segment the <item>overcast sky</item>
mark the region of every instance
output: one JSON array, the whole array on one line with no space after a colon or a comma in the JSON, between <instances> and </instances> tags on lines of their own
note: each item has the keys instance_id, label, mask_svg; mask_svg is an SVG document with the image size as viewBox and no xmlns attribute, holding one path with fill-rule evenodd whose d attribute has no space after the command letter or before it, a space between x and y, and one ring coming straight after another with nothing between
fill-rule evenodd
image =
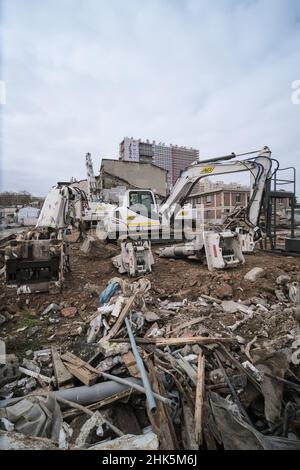
<instances>
[{"instance_id":1,"label":"overcast sky","mask_svg":"<svg viewBox=\"0 0 300 470\"><path fill-rule=\"evenodd\" d=\"M6 104L1 106L2 115L1 190L29 190L37 195L45 195L57 181L69 180L71 176L81 179L85 177L84 154L89 151L93 156L95 171L99 169L101 157L118 159L118 145L124 135L199 148L201 158L259 149L267 144L283 166L294 165L299 167L298 184L300 188L300 105L291 104L292 82L300 79L300 0L37 0L2 0L2 65L0 78L6 82Z\"/></svg>"}]
</instances>

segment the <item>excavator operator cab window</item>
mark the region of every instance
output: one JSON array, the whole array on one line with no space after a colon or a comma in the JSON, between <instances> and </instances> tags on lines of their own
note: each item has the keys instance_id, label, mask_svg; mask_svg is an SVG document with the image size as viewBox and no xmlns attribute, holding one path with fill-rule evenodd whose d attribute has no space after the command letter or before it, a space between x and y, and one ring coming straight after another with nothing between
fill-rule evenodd
<instances>
[{"instance_id":1,"label":"excavator operator cab window","mask_svg":"<svg viewBox=\"0 0 300 470\"><path fill-rule=\"evenodd\" d=\"M148 191L130 191L129 196L129 208L133 211L143 215L147 217L151 217L151 213L154 209L155 207L155 202L152 193Z\"/></svg>"},{"instance_id":2,"label":"excavator operator cab window","mask_svg":"<svg viewBox=\"0 0 300 470\"><path fill-rule=\"evenodd\" d=\"M151 193L141 193L140 202L140 203L146 207L149 213L150 213L153 208L154 203L153 198Z\"/></svg>"},{"instance_id":3,"label":"excavator operator cab window","mask_svg":"<svg viewBox=\"0 0 300 470\"><path fill-rule=\"evenodd\" d=\"M129 199L129 208L131 208L131 207L136 205L139 204L139 193L137 192L130 192Z\"/></svg>"}]
</instances>

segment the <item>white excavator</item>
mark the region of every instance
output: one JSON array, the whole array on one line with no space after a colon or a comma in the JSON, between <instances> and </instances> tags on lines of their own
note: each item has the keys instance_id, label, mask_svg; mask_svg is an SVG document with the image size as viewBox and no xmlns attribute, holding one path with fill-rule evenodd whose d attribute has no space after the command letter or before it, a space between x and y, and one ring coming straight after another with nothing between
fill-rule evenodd
<instances>
[{"instance_id":1,"label":"white excavator","mask_svg":"<svg viewBox=\"0 0 300 470\"><path fill-rule=\"evenodd\" d=\"M210 230L201 229L192 233L188 231L189 241L182 245L176 245L167 247L161 251L161 256L168 257L185 257L198 259L207 263L209 269L220 269L236 266L245 262L243 253L253 251L256 242L261 239L263 235L259 222L264 192L267 181L272 177L272 164L271 151L267 146L260 151L252 152L243 155L255 154L256 156L241 160L234 160L238 155L232 154L200 162L196 162L181 173L169 195L163 204L158 206L152 191L131 189L124 192L118 204L112 204L109 210L109 216L105 215L102 219L98 232L101 238L121 238L126 239L153 236L158 237L169 230L196 183L207 176L222 175L245 172L250 172L250 198L248 204L244 207L237 207L227 218L221 227Z\"/></svg>"}]
</instances>

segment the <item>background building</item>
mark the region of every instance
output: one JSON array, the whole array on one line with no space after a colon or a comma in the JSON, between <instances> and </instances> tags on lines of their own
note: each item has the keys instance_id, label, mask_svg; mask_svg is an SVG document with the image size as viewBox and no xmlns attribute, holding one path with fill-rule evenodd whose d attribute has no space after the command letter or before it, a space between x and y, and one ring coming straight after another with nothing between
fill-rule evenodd
<instances>
[{"instance_id":1,"label":"background building","mask_svg":"<svg viewBox=\"0 0 300 470\"><path fill-rule=\"evenodd\" d=\"M20 225L25 226L35 226L37 222L40 211L40 209L36 207L28 206L26 207L20 208L17 213L17 221Z\"/></svg>"},{"instance_id":2,"label":"background building","mask_svg":"<svg viewBox=\"0 0 300 470\"><path fill-rule=\"evenodd\" d=\"M167 188L171 188L173 184L172 171L172 154L171 147L169 147L163 144L154 144L153 149L154 150L153 163L159 167L165 169L167 172Z\"/></svg>"},{"instance_id":3,"label":"background building","mask_svg":"<svg viewBox=\"0 0 300 470\"><path fill-rule=\"evenodd\" d=\"M120 144L120 160L131 161L139 161L139 141L132 138L125 137L121 143Z\"/></svg>"},{"instance_id":4,"label":"background building","mask_svg":"<svg viewBox=\"0 0 300 470\"><path fill-rule=\"evenodd\" d=\"M249 200L250 190L249 186L243 186L236 183L231 183L227 184L221 181L213 183L206 177L203 182L196 186L187 200L194 207L198 204L203 204L204 208L204 221L218 224L222 223L226 216L238 206L246 206Z\"/></svg>"},{"instance_id":5,"label":"background building","mask_svg":"<svg viewBox=\"0 0 300 470\"><path fill-rule=\"evenodd\" d=\"M169 188L173 185L180 174L181 171L195 161L199 159L199 151L192 148L181 147L174 145L167 146L163 143L157 144L154 140L151 144L150 140L143 141L131 138L125 137L120 144L120 150L119 159L123 161L129 161L153 163L161 168L167 170L167 183Z\"/></svg>"},{"instance_id":6,"label":"background building","mask_svg":"<svg viewBox=\"0 0 300 470\"><path fill-rule=\"evenodd\" d=\"M172 183L174 184L179 176L182 170L183 170L194 162L199 159L199 151L192 148L180 147L176 145L171 145L172 159Z\"/></svg>"}]
</instances>

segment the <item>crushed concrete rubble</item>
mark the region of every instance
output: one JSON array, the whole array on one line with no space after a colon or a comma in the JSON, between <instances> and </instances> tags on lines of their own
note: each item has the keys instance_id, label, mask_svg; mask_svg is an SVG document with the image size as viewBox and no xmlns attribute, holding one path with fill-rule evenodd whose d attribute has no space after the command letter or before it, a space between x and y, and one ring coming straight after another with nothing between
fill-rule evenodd
<instances>
[{"instance_id":1,"label":"crushed concrete rubble","mask_svg":"<svg viewBox=\"0 0 300 470\"><path fill-rule=\"evenodd\" d=\"M192 261L179 259L175 261L156 257L152 272L138 278L116 277L110 258L118 251L112 248L110 256L97 258L96 242L92 242L95 260L88 248L71 250L72 273L60 294L15 294L2 286L0 314L1 336L7 347L6 362L0 365L0 449L24 449L145 450L300 449L300 260L288 258L282 261L270 255L250 255L249 264L228 272L210 272ZM105 243L99 252L105 251Z\"/></svg>"}]
</instances>

